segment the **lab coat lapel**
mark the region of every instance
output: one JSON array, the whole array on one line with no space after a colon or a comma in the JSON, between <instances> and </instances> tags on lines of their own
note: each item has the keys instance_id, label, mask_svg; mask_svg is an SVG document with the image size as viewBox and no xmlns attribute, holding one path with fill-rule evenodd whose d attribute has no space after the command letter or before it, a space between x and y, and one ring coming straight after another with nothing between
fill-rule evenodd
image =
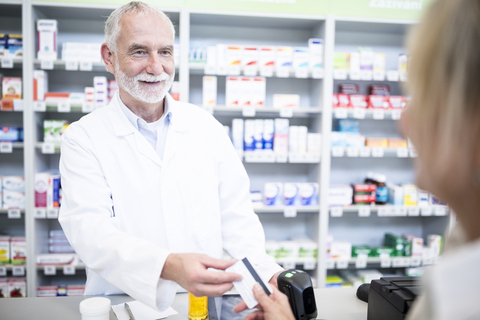
<instances>
[{"instance_id":1,"label":"lab coat lapel","mask_svg":"<svg viewBox=\"0 0 480 320\"><path fill-rule=\"evenodd\" d=\"M124 137L130 144L134 144L136 149L142 154L153 161L156 165L162 166L162 162L160 158L156 152L148 142L142 135L130 122L122 111L118 101L118 95L116 94L110 105L107 107L111 108L111 116L110 118L116 135L120 137Z\"/></svg>"},{"instance_id":2,"label":"lab coat lapel","mask_svg":"<svg viewBox=\"0 0 480 320\"><path fill-rule=\"evenodd\" d=\"M176 101L168 93L165 99L168 99L169 108L171 113L170 124L167 137L166 144L164 149L163 162L165 168L174 155L177 149L181 147L185 147L187 142L188 134L187 134L189 126L185 117L182 117L183 112L182 108L182 104Z\"/></svg>"}]
</instances>

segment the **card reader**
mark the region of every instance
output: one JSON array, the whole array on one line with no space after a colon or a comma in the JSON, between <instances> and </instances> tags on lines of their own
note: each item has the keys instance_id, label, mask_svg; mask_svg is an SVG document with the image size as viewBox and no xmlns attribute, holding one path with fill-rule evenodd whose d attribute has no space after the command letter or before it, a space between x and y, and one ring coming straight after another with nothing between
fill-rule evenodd
<instances>
[{"instance_id":1,"label":"card reader","mask_svg":"<svg viewBox=\"0 0 480 320\"><path fill-rule=\"evenodd\" d=\"M292 310L296 320L316 319L317 315L317 311L314 293L311 279L307 272L299 270L287 270L280 274L277 279L279 290L287 295Z\"/></svg>"}]
</instances>

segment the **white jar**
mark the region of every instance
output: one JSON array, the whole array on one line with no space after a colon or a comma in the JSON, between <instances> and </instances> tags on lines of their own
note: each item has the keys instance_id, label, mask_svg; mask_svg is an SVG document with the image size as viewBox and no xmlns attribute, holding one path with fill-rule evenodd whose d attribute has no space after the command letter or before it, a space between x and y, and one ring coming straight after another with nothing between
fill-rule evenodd
<instances>
[{"instance_id":1,"label":"white jar","mask_svg":"<svg viewBox=\"0 0 480 320\"><path fill-rule=\"evenodd\" d=\"M109 320L109 315L111 306L111 302L108 298L100 297L93 297L95 298L90 298L82 301L79 306L80 312L82 315L82 320Z\"/></svg>"}]
</instances>

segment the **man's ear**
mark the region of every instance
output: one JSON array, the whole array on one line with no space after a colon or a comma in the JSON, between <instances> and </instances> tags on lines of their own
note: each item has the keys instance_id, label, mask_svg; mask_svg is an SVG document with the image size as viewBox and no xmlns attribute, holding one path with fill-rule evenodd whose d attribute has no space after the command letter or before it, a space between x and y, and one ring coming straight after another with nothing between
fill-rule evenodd
<instances>
[{"instance_id":1,"label":"man's ear","mask_svg":"<svg viewBox=\"0 0 480 320\"><path fill-rule=\"evenodd\" d=\"M111 73L115 75L114 70L115 70L114 65L114 60L115 58L112 51L111 51L106 43L103 43L101 47L101 52L102 58L106 66L107 70Z\"/></svg>"}]
</instances>

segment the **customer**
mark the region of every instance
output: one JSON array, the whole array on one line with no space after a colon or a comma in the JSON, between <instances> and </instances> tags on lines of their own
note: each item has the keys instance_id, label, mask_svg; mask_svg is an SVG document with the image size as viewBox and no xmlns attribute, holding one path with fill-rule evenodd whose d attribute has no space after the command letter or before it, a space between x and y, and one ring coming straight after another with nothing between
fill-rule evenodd
<instances>
[{"instance_id":1,"label":"customer","mask_svg":"<svg viewBox=\"0 0 480 320\"><path fill-rule=\"evenodd\" d=\"M480 0L437 0L428 10L423 20L411 35L408 48L411 55L407 88L412 97L410 105L402 115L401 128L417 148L418 154L416 161L416 182L419 188L429 191L448 203L459 219L454 239L466 238L465 244L452 248L452 235L447 242L447 251L438 264L427 271L423 279L423 294L418 297L408 316L408 320L467 320L480 319L480 110ZM294 317L284 314L289 307L285 299L271 298L260 294L256 296L263 310L249 316L249 320L260 319L290 320ZM238 306L237 311L244 307Z\"/></svg>"},{"instance_id":2,"label":"customer","mask_svg":"<svg viewBox=\"0 0 480 320\"><path fill-rule=\"evenodd\" d=\"M60 165L64 194L59 220L69 241L87 267L87 279L85 295L97 295L125 293L151 307L165 309L171 304L179 285L198 296L219 296L233 287L232 282L241 278L239 274L209 271L209 268L225 270L236 260L222 261L224 251L234 258L248 256L262 278L276 285L276 277L282 270L265 251L263 229L251 206L248 176L221 124L199 107L176 101L167 93L174 79L174 27L166 15L154 7L141 2L131 2L114 11L107 20L105 30L106 43L102 45L101 52L108 71L115 75L119 88L110 104L91 113L69 127L63 136Z\"/></svg>"}]
</instances>

